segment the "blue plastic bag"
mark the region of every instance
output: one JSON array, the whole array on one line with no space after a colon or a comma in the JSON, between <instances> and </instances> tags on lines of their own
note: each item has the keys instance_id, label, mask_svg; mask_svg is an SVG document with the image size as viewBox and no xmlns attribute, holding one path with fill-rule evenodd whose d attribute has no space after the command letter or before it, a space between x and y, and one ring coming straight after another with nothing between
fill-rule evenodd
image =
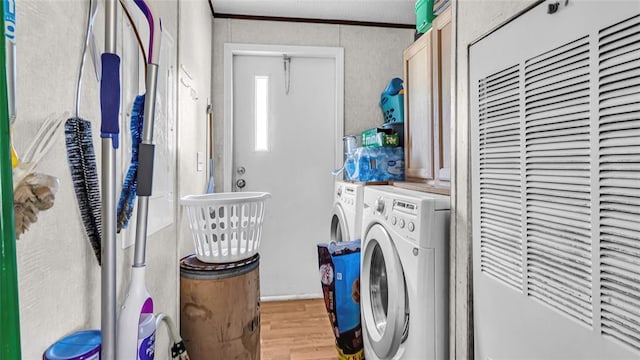
<instances>
[{"instance_id":1,"label":"blue plastic bag","mask_svg":"<svg viewBox=\"0 0 640 360\"><path fill-rule=\"evenodd\" d=\"M405 177L404 170L404 151L402 147L380 147L376 148L366 147L360 147L355 151L353 170L346 172L347 180L365 182L388 181L403 181Z\"/></svg>"},{"instance_id":2,"label":"blue plastic bag","mask_svg":"<svg viewBox=\"0 0 640 360\"><path fill-rule=\"evenodd\" d=\"M360 311L360 240L346 242L326 244L318 244L318 257L321 282L325 303L336 339L336 345L339 360L359 360L364 359L364 355Z\"/></svg>"}]
</instances>

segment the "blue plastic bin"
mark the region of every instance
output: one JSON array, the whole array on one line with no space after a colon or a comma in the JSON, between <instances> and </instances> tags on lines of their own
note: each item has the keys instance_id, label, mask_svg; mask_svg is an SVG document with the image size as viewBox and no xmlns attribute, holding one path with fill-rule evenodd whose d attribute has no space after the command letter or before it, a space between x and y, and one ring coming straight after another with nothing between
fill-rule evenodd
<instances>
[{"instance_id":1,"label":"blue plastic bin","mask_svg":"<svg viewBox=\"0 0 640 360\"><path fill-rule=\"evenodd\" d=\"M400 123L404 122L404 94L390 95L384 93L381 95L380 106L382 111L384 123Z\"/></svg>"}]
</instances>

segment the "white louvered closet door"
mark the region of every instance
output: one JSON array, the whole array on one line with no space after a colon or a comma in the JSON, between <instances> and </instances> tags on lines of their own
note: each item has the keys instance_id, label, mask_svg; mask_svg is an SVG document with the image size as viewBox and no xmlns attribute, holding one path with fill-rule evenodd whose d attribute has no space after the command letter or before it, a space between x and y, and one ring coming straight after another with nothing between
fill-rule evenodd
<instances>
[{"instance_id":1,"label":"white louvered closet door","mask_svg":"<svg viewBox=\"0 0 640 360\"><path fill-rule=\"evenodd\" d=\"M540 4L470 47L470 110L472 168L475 342L477 359L640 359L640 1L572 1L559 3L556 13L548 14L550 1Z\"/></svg>"}]
</instances>

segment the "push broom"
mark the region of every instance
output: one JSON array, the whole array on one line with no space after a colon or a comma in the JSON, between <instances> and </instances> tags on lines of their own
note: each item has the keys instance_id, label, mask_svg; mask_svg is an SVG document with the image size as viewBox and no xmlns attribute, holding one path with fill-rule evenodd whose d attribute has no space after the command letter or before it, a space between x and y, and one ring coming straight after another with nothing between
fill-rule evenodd
<instances>
[{"instance_id":1,"label":"push broom","mask_svg":"<svg viewBox=\"0 0 640 360\"><path fill-rule=\"evenodd\" d=\"M10 123L7 88L7 76L6 71L0 71L0 192L1 197L0 236L0 310L0 353L0 359L21 359L18 289L16 249L13 199L12 166L10 131ZM5 41L0 41L0 69L6 69L6 46ZM5 7L14 3L10 1L2 1L3 14L9 11Z\"/></svg>"}]
</instances>

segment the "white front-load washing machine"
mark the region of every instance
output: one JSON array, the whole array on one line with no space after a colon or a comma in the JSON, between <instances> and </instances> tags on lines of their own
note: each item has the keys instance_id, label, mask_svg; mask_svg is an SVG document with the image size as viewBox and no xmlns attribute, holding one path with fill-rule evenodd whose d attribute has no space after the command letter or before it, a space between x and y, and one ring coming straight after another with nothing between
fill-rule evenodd
<instances>
[{"instance_id":1,"label":"white front-load washing machine","mask_svg":"<svg viewBox=\"0 0 640 360\"><path fill-rule=\"evenodd\" d=\"M335 190L333 194L334 202L332 213L331 224L330 239L335 242L348 241L360 239L361 232L362 212L363 190L364 185L338 181L335 182Z\"/></svg>"},{"instance_id":2,"label":"white front-load washing machine","mask_svg":"<svg viewBox=\"0 0 640 360\"><path fill-rule=\"evenodd\" d=\"M375 186L364 188L361 279L361 309L365 356L367 360L405 359L415 360L448 359L448 247L450 208L450 198L446 196L402 189L390 186Z\"/></svg>"}]
</instances>

